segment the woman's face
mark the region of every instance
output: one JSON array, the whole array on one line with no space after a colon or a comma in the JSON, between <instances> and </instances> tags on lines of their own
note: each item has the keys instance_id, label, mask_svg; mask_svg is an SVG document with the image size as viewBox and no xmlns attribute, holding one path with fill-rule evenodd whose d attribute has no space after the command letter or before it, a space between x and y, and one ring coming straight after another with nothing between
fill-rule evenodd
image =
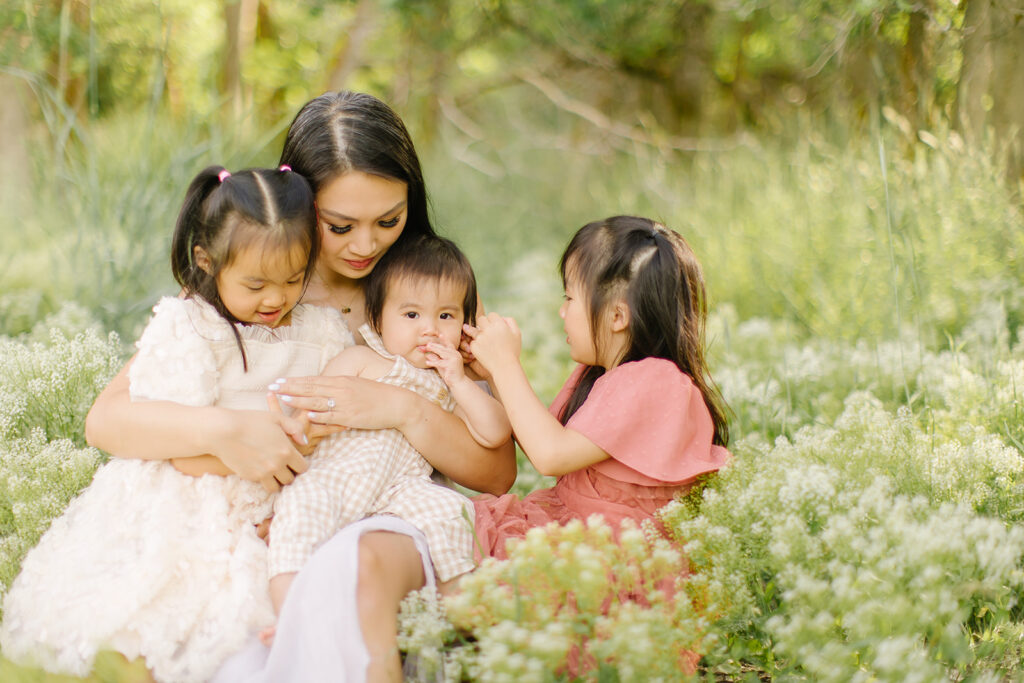
<instances>
[{"instance_id":1,"label":"woman's face","mask_svg":"<svg viewBox=\"0 0 1024 683\"><path fill-rule=\"evenodd\" d=\"M408 188L406 183L358 171L350 171L324 184L317 194L318 216L323 238L319 261L329 271L348 279L361 279L371 272L380 258L400 236L406 224L408 213Z\"/></svg>"}]
</instances>

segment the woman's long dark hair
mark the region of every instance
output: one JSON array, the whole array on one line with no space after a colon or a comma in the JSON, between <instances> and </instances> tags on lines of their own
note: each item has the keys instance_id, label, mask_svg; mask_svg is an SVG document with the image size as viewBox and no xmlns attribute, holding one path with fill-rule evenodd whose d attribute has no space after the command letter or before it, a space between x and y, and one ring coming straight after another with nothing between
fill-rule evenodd
<instances>
[{"instance_id":1,"label":"woman's long dark hair","mask_svg":"<svg viewBox=\"0 0 1024 683\"><path fill-rule=\"evenodd\" d=\"M172 273L187 297L198 297L209 303L230 324L243 357L243 366L247 369L244 347L234 323L240 322L224 306L217 288L217 276L234 258L242 248L258 245L266 249L290 249L298 244L308 254L303 283L308 283L313 273L320 243L312 190L304 177L287 169L249 169L230 174L221 166L210 166L201 171L191 182L177 220L171 248ZM200 267L195 258L195 249L198 245L210 258L209 271Z\"/></svg>"},{"instance_id":2,"label":"woman's long dark hair","mask_svg":"<svg viewBox=\"0 0 1024 683\"><path fill-rule=\"evenodd\" d=\"M704 353L704 329L706 314L706 294L700 265L686 241L677 233L649 219L630 216L617 216L588 224L579 230L570 242L559 264L564 284L569 278L578 283L588 303L590 329L597 347L601 341L593 331L600 329L598 323L616 299L623 299L629 308L628 342L618 364L652 357L669 360L690 377L701 393L712 417L715 443L724 446L729 441L724 401L707 368ZM596 381L606 371L602 367L588 366L559 416L563 426L586 399Z\"/></svg>"},{"instance_id":3,"label":"woman's long dark hair","mask_svg":"<svg viewBox=\"0 0 1024 683\"><path fill-rule=\"evenodd\" d=\"M403 246L408 239L421 235L434 235L435 231L429 218L427 193L419 160L410 136L400 117L386 104L372 95L348 91L326 93L308 102L295 117L287 134L280 161L308 179L315 194L328 182L350 171L356 171L404 182L408 189L408 210L406 224L396 244Z\"/></svg>"}]
</instances>

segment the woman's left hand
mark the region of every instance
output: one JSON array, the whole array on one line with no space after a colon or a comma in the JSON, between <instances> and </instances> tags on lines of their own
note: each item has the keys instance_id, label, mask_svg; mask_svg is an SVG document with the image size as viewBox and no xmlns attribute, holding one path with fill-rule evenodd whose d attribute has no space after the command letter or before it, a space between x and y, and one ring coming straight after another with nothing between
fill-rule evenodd
<instances>
[{"instance_id":1,"label":"woman's left hand","mask_svg":"<svg viewBox=\"0 0 1024 683\"><path fill-rule=\"evenodd\" d=\"M416 394L404 389L353 376L312 376L280 379L269 387L285 405L291 406L311 422L309 433L310 439L317 439L349 428L372 429L401 428L405 419L413 412L412 407L407 405L410 398L415 398Z\"/></svg>"}]
</instances>

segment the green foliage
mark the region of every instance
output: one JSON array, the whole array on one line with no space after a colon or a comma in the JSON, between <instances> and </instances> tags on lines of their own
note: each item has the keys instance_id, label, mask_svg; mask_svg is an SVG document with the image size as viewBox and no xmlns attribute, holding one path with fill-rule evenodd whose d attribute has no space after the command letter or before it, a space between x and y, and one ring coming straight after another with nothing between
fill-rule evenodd
<instances>
[{"instance_id":1,"label":"green foliage","mask_svg":"<svg viewBox=\"0 0 1024 683\"><path fill-rule=\"evenodd\" d=\"M241 93L229 92L226 74L230 60L225 3L208 0L112 0L104 2L8 3L0 15L0 64L38 75L78 116L105 117L144 106L167 105L177 116L239 114L256 130L286 121L302 102L332 86L342 72L345 86L387 94L422 126L420 139L434 137L440 116L450 116L455 103L475 108L490 92L513 89L541 74L562 94L642 132L725 132L747 124L777 134L795 112L810 112L864 128L869 110L884 101L922 127L951 123L963 60L963 2L911 3L904 0L862 0L851 4L819 0L710 0L684 3L655 0L558 1L541 3L507 0L367 3L358 1L248 4L240 48ZM554 109L550 92L531 92L539 108Z\"/></svg>"},{"instance_id":2,"label":"green foliage","mask_svg":"<svg viewBox=\"0 0 1024 683\"><path fill-rule=\"evenodd\" d=\"M893 152L909 142L896 123L886 123L873 141L823 131L810 126L796 145L749 140L728 149L685 156L642 144L621 153L607 147L558 149L556 139L531 143L521 121L530 117L526 105L501 100L507 112L492 124L521 140L478 141L462 152L458 131L452 131L449 145L426 153L427 178L460 179L430 185L441 227L464 244L483 280L489 308L532 319L549 317L527 345L555 343L549 332L558 322L550 305L560 294L556 262L569 237L587 221L622 213L652 216L679 231L692 245L703 266L713 309L728 303L739 321L762 318L788 327L783 334L825 339L862 339L869 345L907 335L932 348L961 331L980 300L996 301L1006 308L1010 334L1016 331L1022 305L1016 275L1024 260L1021 212L987 154L965 147L956 133L929 136L912 144L912 160ZM710 338L714 352L733 342L732 329L719 327ZM493 235L501 235L501 249L493 249ZM597 134L585 143L599 145Z\"/></svg>"}]
</instances>

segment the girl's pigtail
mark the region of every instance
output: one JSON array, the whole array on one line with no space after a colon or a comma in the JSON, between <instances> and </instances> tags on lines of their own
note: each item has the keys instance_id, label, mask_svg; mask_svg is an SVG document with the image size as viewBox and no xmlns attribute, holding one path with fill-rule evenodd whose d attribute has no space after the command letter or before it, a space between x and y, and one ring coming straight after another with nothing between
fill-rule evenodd
<instances>
[{"instance_id":1,"label":"girl's pigtail","mask_svg":"<svg viewBox=\"0 0 1024 683\"><path fill-rule=\"evenodd\" d=\"M235 321L218 296L215 274L202 271L195 259L195 247L199 246L208 249L219 226L210 225L208 200L213 193L217 191L232 174L223 166L209 166L201 171L193 180L189 187L177 220L172 242L171 253L172 274L188 298L196 296L211 305L230 325L243 360L243 370L247 371L247 358L241 337L234 325Z\"/></svg>"},{"instance_id":2,"label":"girl's pigtail","mask_svg":"<svg viewBox=\"0 0 1024 683\"><path fill-rule=\"evenodd\" d=\"M209 166L199 173L190 184L177 219L171 246L171 263L173 275L176 281L189 296L197 291L200 279L196 273L198 269L194 259L194 247L202 241L203 206L207 199L221 184L220 174L228 172L221 166Z\"/></svg>"}]
</instances>

